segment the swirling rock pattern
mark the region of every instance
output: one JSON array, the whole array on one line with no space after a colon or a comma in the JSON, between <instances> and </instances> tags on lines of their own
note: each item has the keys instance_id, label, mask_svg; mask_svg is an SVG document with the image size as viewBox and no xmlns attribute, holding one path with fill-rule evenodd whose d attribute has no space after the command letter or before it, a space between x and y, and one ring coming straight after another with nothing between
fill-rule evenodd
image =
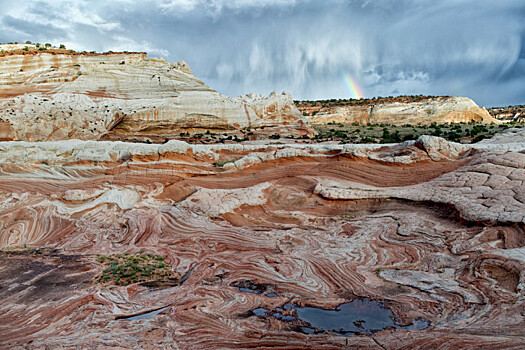
<instances>
[{"instance_id":1,"label":"swirling rock pattern","mask_svg":"<svg viewBox=\"0 0 525 350\"><path fill-rule=\"evenodd\" d=\"M11 348L169 348L174 349L275 347L280 348L525 348L525 172L525 141L512 142L512 150L506 150L505 143L478 145L476 149L431 138L396 145L190 145L180 142L152 145L80 141L68 143L0 143L0 207L0 347ZM380 301L394 313L398 326L408 325L418 317L431 322L427 329L385 329L369 335L344 336L329 332L308 335L299 331L299 322L256 316L250 311L260 307L271 311L288 303L329 309L361 297ZM96 261L95 255L139 252L161 254L181 278L179 286L149 287L139 284L111 287L95 284L94 278L104 267ZM128 321L121 317L169 306L153 318ZM238 285L260 285L264 293L246 293Z\"/></svg>"}]
</instances>

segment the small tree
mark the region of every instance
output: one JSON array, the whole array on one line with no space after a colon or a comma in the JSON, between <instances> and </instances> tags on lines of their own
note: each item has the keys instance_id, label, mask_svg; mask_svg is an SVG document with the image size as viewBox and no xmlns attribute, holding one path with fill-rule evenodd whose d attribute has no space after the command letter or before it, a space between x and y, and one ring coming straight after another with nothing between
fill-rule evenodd
<instances>
[{"instance_id":1,"label":"small tree","mask_svg":"<svg viewBox=\"0 0 525 350\"><path fill-rule=\"evenodd\" d=\"M59 48L62 49L66 49L66 46L64 44L60 44Z\"/></svg>"},{"instance_id":2,"label":"small tree","mask_svg":"<svg viewBox=\"0 0 525 350\"><path fill-rule=\"evenodd\" d=\"M46 43L45 46L47 48L51 47L52 45L50 43Z\"/></svg>"}]
</instances>

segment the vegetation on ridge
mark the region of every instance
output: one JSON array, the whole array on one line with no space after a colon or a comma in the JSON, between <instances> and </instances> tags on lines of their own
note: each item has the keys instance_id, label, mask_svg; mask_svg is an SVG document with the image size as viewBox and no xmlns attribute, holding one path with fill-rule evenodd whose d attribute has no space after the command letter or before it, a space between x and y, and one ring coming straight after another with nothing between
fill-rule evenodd
<instances>
[{"instance_id":1,"label":"vegetation on ridge","mask_svg":"<svg viewBox=\"0 0 525 350\"><path fill-rule=\"evenodd\" d=\"M32 54L40 52L44 52L54 54L64 54L87 55L105 55L125 53L128 54L144 54L144 52L130 52L126 51L120 52L114 52L110 50L105 52L88 51L76 51L71 49L67 49L64 44L60 44L57 46L55 46L50 43L41 44L39 43L33 43L30 41L26 41L25 44L32 46L26 46L19 49L11 50L0 50L0 55L4 56L9 55ZM23 45L23 43L15 42L10 42L6 43L0 43L0 45Z\"/></svg>"},{"instance_id":2,"label":"vegetation on ridge","mask_svg":"<svg viewBox=\"0 0 525 350\"><path fill-rule=\"evenodd\" d=\"M348 124L331 122L327 124L311 124L319 134L313 139L318 142L333 141L339 141L343 143L396 143L409 140L414 140L423 135L429 135L442 137L450 141L466 143L476 143L486 138L490 138L495 134L512 127L525 127L525 123L511 122L507 124L483 124L478 122L462 123L440 124L433 123L429 126L421 125L414 125L406 124L401 126L386 124L368 124L364 125L356 123Z\"/></svg>"},{"instance_id":3,"label":"vegetation on ridge","mask_svg":"<svg viewBox=\"0 0 525 350\"><path fill-rule=\"evenodd\" d=\"M320 112L328 111L333 108L347 106L365 106L384 103L392 103L396 102L403 103L419 102L424 101L438 101L451 97L449 96L416 95L402 95L400 96L376 97L372 98L350 99L338 99L316 100L294 100L294 102L303 115L314 115Z\"/></svg>"}]
</instances>

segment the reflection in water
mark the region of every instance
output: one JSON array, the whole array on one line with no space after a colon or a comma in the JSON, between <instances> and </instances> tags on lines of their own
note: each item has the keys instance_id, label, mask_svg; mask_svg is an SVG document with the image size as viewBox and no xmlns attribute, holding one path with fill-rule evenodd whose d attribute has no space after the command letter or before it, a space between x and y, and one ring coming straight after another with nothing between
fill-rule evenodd
<instances>
[{"instance_id":1,"label":"reflection in water","mask_svg":"<svg viewBox=\"0 0 525 350\"><path fill-rule=\"evenodd\" d=\"M389 327L416 330L427 328L431 324L423 319L415 319L412 324L404 327L396 325L391 310L385 307L379 302L368 299L362 300L355 300L351 302L339 305L336 310L328 310L310 307L298 308L300 307L294 307L300 320L307 323L312 327L303 327L306 333L310 333L312 328L325 331L332 331L344 334L349 333L369 334Z\"/></svg>"},{"instance_id":2,"label":"reflection in water","mask_svg":"<svg viewBox=\"0 0 525 350\"><path fill-rule=\"evenodd\" d=\"M266 314L269 310L267 309L261 308L257 308L251 311L257 316L261 316L260 317L267 315Z\"/></svg>"},{"instance_id":3,"label":"reflection in water","mask_svg":"<svg viewBox=\"0 0 525 350\"><path fill-rule=\"evenodd\" d=\"M317 333L325 331L331 331L346 335L357 334L371 334L376 331L382 330L389 327L400 329L419 330L427 328L431 323L421 318L415 319L409 326L399 326L394 323L394 319L392 311L384 306L380 302L368 299L362 300L356 300L339 305L337 309L333 310L327 310L319 308L309 307L298 307L292 304L286 304L281 308L277 308L271 312L267 309L260 308L253 310L254 314L260 317L273 317L281 321L290 322L298 320L308 324L308 327L303 326L298 328L304 333L308 334Z\"/></svg>"},{"instance_id":4,"label":"reflection in water","mask_svg":"<svg viewBox=\"0 0 525 350\"><path fill-rule=\"evenodd\" d=\"M296 308L299 319L308 323L313 327L322 330L329 330L337 332L342 332L371 333L371 331L379 330L395 326L392 312L376 301L364 300L356 300L341 305L335 310L326 310L312 307Z\"/></svg>"}]
</instances>

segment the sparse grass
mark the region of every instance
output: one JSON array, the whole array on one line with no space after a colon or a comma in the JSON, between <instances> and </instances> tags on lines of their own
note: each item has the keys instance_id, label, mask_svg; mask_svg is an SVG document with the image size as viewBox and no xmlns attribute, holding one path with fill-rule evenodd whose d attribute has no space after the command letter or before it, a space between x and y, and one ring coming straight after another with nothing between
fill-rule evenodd
<instances>
[{"instance_id":1,"label":"sparse grass","mask_svg":"<svg viewBox=\"0 0 525 350\"><path fill-rule=\"evenodd\" d=\"M155 279L169 277L173 275L173 271L170 265L165 263L162 256L151 254L118 254L114 255L97 255L97 261L107 266L100 275L95 279L100 283L104 283L120 285L128 285L133 283L150 281Z\"/></svg>"}]
</instances>

